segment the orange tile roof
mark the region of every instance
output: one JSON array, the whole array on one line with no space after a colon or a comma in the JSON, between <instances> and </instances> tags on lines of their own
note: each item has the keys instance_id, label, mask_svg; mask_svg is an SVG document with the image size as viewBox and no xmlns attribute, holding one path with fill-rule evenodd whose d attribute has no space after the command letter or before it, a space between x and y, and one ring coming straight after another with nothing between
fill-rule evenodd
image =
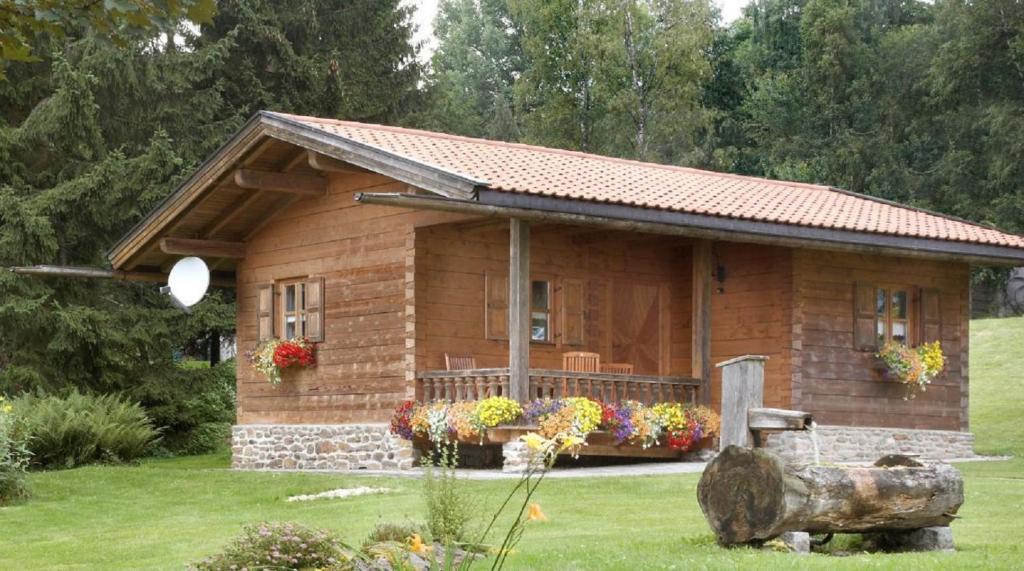
<instances>
[{"instance_id":1,"label":"orange tile roof","mask_svg":"<svg viewBox=\"0 0 1024 571\"><path fill-rule=\"evenodd\" d=\"M1024 248L1024 238L982 225L820 185L779 181L607 157L585 153L471 138L403 128L274 113L273 114L407 159L479 181L489 189L721 217L811 227Z\"/></svg>"}]
</instances>

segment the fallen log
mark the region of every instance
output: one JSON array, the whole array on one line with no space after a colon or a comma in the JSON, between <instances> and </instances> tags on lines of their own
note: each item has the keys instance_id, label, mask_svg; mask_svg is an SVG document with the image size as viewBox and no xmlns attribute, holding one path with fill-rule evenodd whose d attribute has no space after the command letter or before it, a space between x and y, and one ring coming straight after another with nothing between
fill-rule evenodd
<instances>
[{"instance_id":1,"label":"fallen log","mask_svg":"<svg viewBox=\"0 0 1024 571\"><path fill-rule=\"evenodd\" d=\"M707 520L722 545L731 545L767 540L788 531L803 531L813 533L857 533L915 529L948 525L963 502L963 482L958 470L946 464L911 466L826 466L786 464L781 458L764 450L729 446L708 464L698 485L698 501Z\"/></svg>"}]
</instances>

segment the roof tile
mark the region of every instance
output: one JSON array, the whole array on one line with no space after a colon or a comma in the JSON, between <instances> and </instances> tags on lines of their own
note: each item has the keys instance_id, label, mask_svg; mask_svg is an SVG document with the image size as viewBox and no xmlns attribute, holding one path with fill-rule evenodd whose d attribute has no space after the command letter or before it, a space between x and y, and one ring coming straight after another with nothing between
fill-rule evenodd
<instances>
[{"instance_id":1,"label":"roof tile","mask_svg":"<svg viewBox=\"0 0 1024 571\"><path fill-rule=\"evenodd\" d=\"M284 118L481 182L495 190L575 199L713 216L803 226L1024 248L1024 236L1005 233L993 228L820 185L779 181L643 162L527 145L484 140L409 129L309 117L278 114Z\"/></svg>"}]
</instances>

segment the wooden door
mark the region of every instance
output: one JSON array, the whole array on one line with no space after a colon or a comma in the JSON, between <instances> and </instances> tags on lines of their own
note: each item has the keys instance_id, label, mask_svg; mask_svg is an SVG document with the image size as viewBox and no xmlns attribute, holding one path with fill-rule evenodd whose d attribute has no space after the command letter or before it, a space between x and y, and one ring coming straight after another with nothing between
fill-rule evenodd
<instances>
[{"instance_id":1,"label":"wooden door","mask_svg":"<svg viewBox=\"0 0 1024 571\"><path fill-rule=\"evenodd\" d=\"M632 363L636 374L658 375L661 371L662 349L661 339L663 324L661 287L653 284L615 282L612 304L612 348L611 361L618 363Z\"/></svg>"}]
</instances>

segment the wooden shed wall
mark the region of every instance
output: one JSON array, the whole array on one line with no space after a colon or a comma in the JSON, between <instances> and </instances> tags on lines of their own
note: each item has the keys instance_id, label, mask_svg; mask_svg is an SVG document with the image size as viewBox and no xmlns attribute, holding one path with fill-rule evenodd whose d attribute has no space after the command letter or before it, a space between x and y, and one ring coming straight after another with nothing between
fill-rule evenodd
<instances>
[{"instance_id":1,"label":"wooden shed wall","mask_svg":"<svg viewBox=\"0 0 1024 571\"><path fill-rule=\"evenodd\" d=\"M747 354L766 356L764 400L767 407L789 408L791 404L791 341L793 297L792 290L792 251L788 248L729 242L718 242L713 246L714 263L725 271L724 281L713 281L711 315L711 351L713 364ZM714 367L712 371L712 403L716 410L720 409L721 387L721 369Z\"/></svg>"},{"instance_id":2,"label":"wooden shed wall","mask_svg":"<svg viewBox=\"0 0 1024 571\"><path fill-rule=\"evenodd\" d=\"M286 208L247 242L246 256L237 269L237 339L240 353L250 349L256 342L256 289L261 284L305 276L324 276L325 338L318 351L318 367L286 372L282 385L273 387L242 358L238 365L238 423L330 423L387 421L394 407L408 395L407 371L410 367L411 345L407 343L406 297L415 225L462 218L456 215L356 204L353 194L358 191L403 192L407 187L383 176L367 175L331 175L327 197L304 199Z\"/></svg>"},{"instance_id":3,"label":"wooden shed wall","mask_svg":"<svg viewBox=\"0 0 1024 571\"><path fill-rule=\"evenodd\" d=\"M536 279L578 278L585 282L586 311L584 344L576 346L532 342L531 347L531 367L562 368L562 352L583 350L601 353L602 361L623 360L634 362L637 374L690 375L690 244L684 240L667 237L591 230L561 226L535 225L531 231L531 276ZM419 370L444 369L444 353L472 354L480 367L508 366L508 341L485 338L485 281L487 273L508 274L508 224L491 225L446 225L416 230L416 365ZM644 319L643 312L629 312L632 303L642 307L655 296L666 309L660 319ZM631 347L627 330L641 331L643 335L659 339L660 347ZM556 302L554 320L560 319Z\"/></svg>"},{"instance_id":4,"label":"wooden shed wall","mask_svg":"<svg viewBox=\"0 0 1024 571\"><path fill-rule=\"evenodd\" d=\"M819 423L826 424L956 430L967 430L968 379L969 269L968 264L808 250L795 250L793 259L797 307L794 317L794 408L813 413ZM942 347L948 359L947 372L914 399L906 402L903 385L883 380L874 368L875 358L872 353L854 350L853 337L854 286L856 282L937 288L940 292Z\"/></svg>"}]
</instances>

